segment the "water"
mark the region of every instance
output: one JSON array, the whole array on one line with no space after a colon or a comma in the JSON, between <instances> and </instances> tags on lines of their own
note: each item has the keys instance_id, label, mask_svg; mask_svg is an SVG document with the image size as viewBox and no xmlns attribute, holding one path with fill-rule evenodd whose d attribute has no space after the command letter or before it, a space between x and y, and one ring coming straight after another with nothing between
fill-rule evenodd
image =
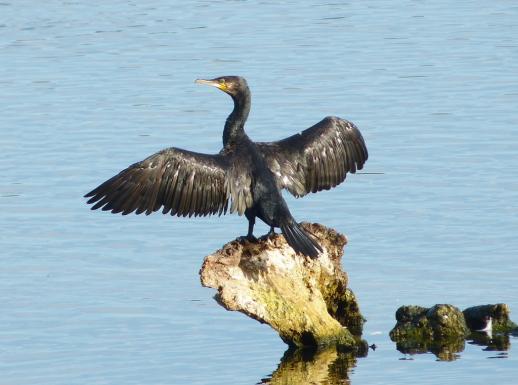
<instances>
[{"instance_id":1,"label":"water","mask_svg":"<svg viewBox=\"0 0 518 385\"><path fill-rule=\"evenodd\" d=\"M349 235L344 264L367 320L364 337L379 348L353 363L343 359L341 375L355 385L392 383L455 384L515 383L518 372L515 337L508 351L490 351L469 343L454 362L438 362L433 354L403 355L388 338L396 309L403 304L451 303L461 308L486 303L507 302L518 320L518 219L518 136L518 47L516 43L518 8L512 1L474 2L419 1L330 3L268 2L263 3L194 1L189 3L105 1L96 5L83 1L34 3L7 1L0 3L0 132L0 231L0 376L2 384L256 384L276 370L286 347L270 328L224 310L212 300L213 291L199 287L198 271L203 257L247 229L245 219L235 216L200 219L178 219L158 215L122 217L88 210L81 195L128 165L168 145L206 152L219 151L223 122L231 107L227 96L192 83L195 78L237 74L247 77L254 99L247 132L256 140L277 140L312 125L328 114L347 117L361 128L371 153L365 171L384 174L352 176L337 189L288 202L297 219L323 223ZM259 225L257 234L268 230Z\"/></svg>"}]
</instances>

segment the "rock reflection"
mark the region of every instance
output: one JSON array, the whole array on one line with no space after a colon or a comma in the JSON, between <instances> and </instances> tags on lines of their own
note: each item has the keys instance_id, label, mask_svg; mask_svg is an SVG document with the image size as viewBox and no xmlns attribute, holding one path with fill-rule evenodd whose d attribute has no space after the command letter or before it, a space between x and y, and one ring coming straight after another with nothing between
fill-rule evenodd
<instances>
[{"instance_id":1,"label":"rock reflection","mask_svg":"<svg viewBox=\"0 0 518 385\"><path fill-rule=\"evenodd\" d=\"M396 346L397 350L405 354L414 354L433 353L441 361L453 361L461 357L460 353L464 351L466 341L472 345L482 346L484 351L507 352L511 347L510 335L507 333L501 333L495 334L483 332L473 332L465 339L437 340L426 343L417 343L414 341L397 342ZM501 354L497 358L506 358L508 354Z\"/></svg>"},{"instance_id":2,"label":"rock reflection","mask_svg":"<svg viewBox=\"0 0 518 385\"><path fill-rule=\"evenodd\" d=\"M323 385L343 385L350 384L349 375L351 369L356 365L357 355L351 352L345 352L341 351L335 347L330 347L317 350L303 350L287 351L282 358L278 367L269 377L260 381L257 385L304 385L308 384Z\"/></svg>"},{"instance_id":3,"label":"rock reflection","mask_svg":"<svg viewBox=\"0 0 518 385\"><path fill-rule=\"evenodd\" d=\"M464 337L460 339L442 340L423 342L419 343L414 340L402 342L397 342L396 347L399 352L406 354L421 354L430 352L436 355L437 358L442 361L454 361L460 357L459 353L463 351L465 346L465 342Z\"/></svg>"},{"instance_id":4,"label":"rock reflection","mask_svg":"<svg viewBox=\"0 0 518 385\"><path fill-rule=\"evenodd\" d=\"M482 346L484 351L506 351L510 349L511 345L510 338L509 334L496 334L481 332L473 332L468 338L468 343L474 345Z\"/></svg>"}]
</instances>

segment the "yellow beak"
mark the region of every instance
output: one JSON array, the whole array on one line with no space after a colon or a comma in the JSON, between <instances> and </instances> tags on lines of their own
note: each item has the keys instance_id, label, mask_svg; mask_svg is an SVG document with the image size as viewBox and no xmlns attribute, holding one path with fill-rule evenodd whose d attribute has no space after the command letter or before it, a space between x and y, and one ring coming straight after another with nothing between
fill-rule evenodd
<instances>
[{"instance_id":1,"label":"yellow beak","mask_svg":"<svg viewBox=\"0 0 518 385\"><path fill-rule=\"evenodd\" d=\"M195 83L215 87L223 91L226 91L227 89L226 84L218 81L213 80L197 79L196 78Z\"/></svg>"}]
</instances>

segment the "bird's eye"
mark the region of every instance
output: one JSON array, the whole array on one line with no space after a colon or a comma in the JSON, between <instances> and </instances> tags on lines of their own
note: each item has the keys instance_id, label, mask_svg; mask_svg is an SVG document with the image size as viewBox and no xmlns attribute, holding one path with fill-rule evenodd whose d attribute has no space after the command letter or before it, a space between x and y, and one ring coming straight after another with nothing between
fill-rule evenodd
<instances>
[{"instance_id":1,"label":"bird's eye","mask_svg":"<svg viewBox=\"0 0 518 385\"><path fill-rule=\"evenodd\" d=\"M225 84L225 79L220 79L219 82L221 84Z\"/></svg>"}]
</instances>

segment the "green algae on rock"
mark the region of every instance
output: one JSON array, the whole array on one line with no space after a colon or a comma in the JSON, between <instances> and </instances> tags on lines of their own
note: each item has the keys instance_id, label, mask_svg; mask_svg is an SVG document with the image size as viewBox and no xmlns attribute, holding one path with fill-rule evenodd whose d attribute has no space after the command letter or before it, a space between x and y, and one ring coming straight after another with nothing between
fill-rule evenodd
<instances>
[{"instance_id":1,"label":"green algae on rock","mask_svg":"<svg viewBox=\"0 0 518 385\"><path fill-rule=\"evenodd\" d=\"M430 308L426 308L418 306L403 306L398 309L396 313L397 325L390 331L390 337L394 340L405 338L420 339L430 339L463 338L469 334L469 330L465 322L462 312L457 308L451 305L445 304L439 304Z\"/></svg>"},{"instance_id":2,"label":"green algae on rock","mask_svg":"<svg viewBox=\"0 0 518 385\"><path fill-rule=\"evenodd\" d=\"M518 329L518 325L510 320L510 310L507 304L499 303L501 304L491 304L475 306L467 308L463 312L467 324L470 329L475 331L481 329L480 325L485 320L490 318L492 324L491 328L493 332L499 332L506 333L514 331Z\"/></svg>"},{"instance_id":3,"label":"green algae on rock","mask_svg":"<svg viewBox=\"0 0 518 385\"><path fill-rule=\"evenodd\" d=\"M432 352L441 360L453 360L457 357L456 353L463 351L466 338L473 343L505 350L509 347L509 337L506 333L517 331L517 325L509 319L509 305L503 304L474 306L466 309L462 312L452 305L441 304L428 308L413 305L400 307L396 312L396 324L390 333L390 337L396 344L399 351L410 354ZM479 330L500 333L496 335L487 335Z\"/></svg>"},{"instance_id":4,"label":"green algae on rock","mask_svg":"<svg viewBox=\"0 0 518 385\"><path fill-rule=\"evenodd\" d=\"M267 323L278 332L282 340L291 347L320 346L334 344L354 350L363 349L366 343L360 339L364 319L361 314L355 296L347 286L348 280L346 273L341 269L341 257L347 240L344 236L319 224L301 223L304 229L314 235L324 250L316 260L296 254L286 242L283 236L277 234L260 238L257 242L250 242L240 238L228 243L221 249L206 257L200 272L202 286L218 289L215 300L228 310L237 310L262 323Z\"/></svg>"},{"instance_id":5,"label":"green algae on rock","mask_svg":"<svg viewBox=\"0 0 518 385\"><path fill-rule=\"evenodd\" d=\"M434 353L439 359L449 361L454 360L457 352L464 350L465 338L470 332L465 322L462 312L457 308L451 305L443 304L439 304L430 308L426 308L419 306L401 306L396 312L397 325L390 331L390 337L397 345L397 349L404 353L422 353L430 351Z\"/></svg>"}]
</instances>

